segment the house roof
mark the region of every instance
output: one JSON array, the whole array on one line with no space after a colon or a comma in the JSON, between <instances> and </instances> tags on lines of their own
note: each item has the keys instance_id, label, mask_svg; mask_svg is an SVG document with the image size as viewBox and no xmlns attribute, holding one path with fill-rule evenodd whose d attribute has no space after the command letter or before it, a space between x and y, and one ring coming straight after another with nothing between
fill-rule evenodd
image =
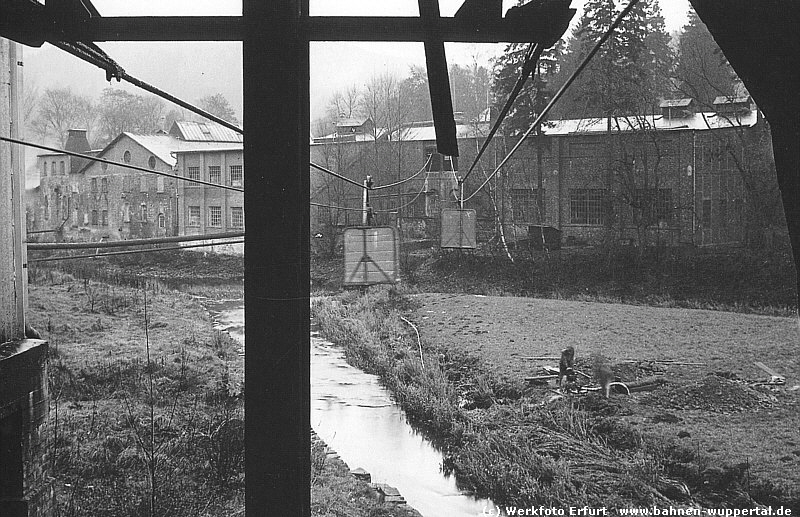
<instances>
[{"instance_id":1,"label":"house roof","mask_svg":"<svg viewBox=\"0 0 800 517\"><path fill-rule=\"evenodd\" d=\"M399 130L392 132L390 136L391 140L414 141L436 141L435 129L431 121L430 125L420 126L413 124L409 127L405 127ZM487 122L482 122L475 124L456 124L456 139L475 138L480 138L488 135L491 125Z\"/></svg>"},{"instance_id":2,"label":"house roof","mask_svg":"<svg viewBox=\"0 0 800 517\"><path fill-rule=\"evenodd\" d=\"M360 127L367 123L367 121L371 122L371 119L368 117L355 117L351 118L343 118L338 120L335 127Z\"/></svg>"},{"instance_id":3,"label":"house roof","mask_svg":"<svg viewBox=\"0 0 800 517\"><path fill-rule=\"evenodd\" d=\"M715 105L732 104L749 103L751 99L746 95L740 95L738 96L718 96L714 99L713 104Z\"/></svg>"},{"instance_id":4,"label":"house roof","mask_svg":"<svg viewBox=\"0 0 800 517\"><path fill-rule=\"evenodd\" d=\"M124 132L119 135L97 155L101 157L118 144L125 136L147 150L159 160L171 169L178 163L174 153L180 152L201 151L242 150L244 145L240 142L184 141L172 135L161 132L156 134L148 134L144 135ZM89 162L77 172L82 172L89 168L94 162Z\"/></svg>"},{"instance_id":5,"label":"house roof","mask_svg":"<svg viewBox=\"0 0 800 517\"><path fill-rule=\"evenodd\" d=\"M218 124L210 122L182 121L175 121L170 129L169 134L182 140L187 141L222 142L243 142L243 135L233 130Z\"/></svg>"},{"instance_id":6,"label":"house roof","mask_svg":"<svg viewBox=\"0 0 800 517\"><path fill-rule=\"evenodd\" d=\"M694 99L690 98L683 98L681 99L669 99L661 101L659 105L660 108L685 108L691 105Z\"/></svg>"},{"instance_id":7,"label":"house roof","mask_svg":"<svg viewBox=\"0 0 800 517\"><path fill-rule=\"evenodd\" d=\"M647 128L659 130L679 130L683 129L704 130L743 126L747 127L754 126L758 120L756 110L750 110L734 118L724 117L712 112L704 113L696 113L684 118L676 119L665 118L660 115L641 117L613 117L611 126L613 131L632 131ZM594 133L607 131L608 119L604 118L556 120L551 121L542 128L544 135L563 135L579 133Z\"/></svg>"}]
</instances>

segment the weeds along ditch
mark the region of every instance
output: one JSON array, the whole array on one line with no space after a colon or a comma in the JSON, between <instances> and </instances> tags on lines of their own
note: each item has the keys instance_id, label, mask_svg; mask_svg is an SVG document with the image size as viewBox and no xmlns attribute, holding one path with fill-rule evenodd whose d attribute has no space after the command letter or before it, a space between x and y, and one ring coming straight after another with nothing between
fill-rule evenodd
<instances>
[{"instance_id":1,"label":"weeds along ditch","mask_svg":"<svg viewBox=\"0 0 800 517\"><path fill-rule=\"evenodd\" d=\"M38 267L30 270L30 320L50 345L49 377L50 417L44 433L47 460L56 496L57 516L169 516L234 515L244 507L244 435L243 393L238 342L216 330L197 298L171 289L155 277L117 284L98 280L99 274L81 279L59 269Z\"/></svg>"},{"instance_id":2,"label":"weeds along ditch","mask_svg":"<svg viewBox=\"0 0 800 517\"><path fill-rule=\"evenodd\" d=\"M444 454L444 471L455 476L459 488L493 500L498 505L567 507L584 505L613 508L648 505L698 505L717 508L748 508L759 502L769 504L781 501L779 493L768 483L750 479L746 466L716 465L700 451L644 434L620 419L621 403L593 395L576 399L564 398L546 403L530 396L520 382L498 376L474 357L453 357L434 343L418 343L415 332L401 318L409 313L413 303L401 287L381 286L318 299L311 308L324 337L343 348L349 363L379 377L409 418Z\"/></svg>"}]
</instances>

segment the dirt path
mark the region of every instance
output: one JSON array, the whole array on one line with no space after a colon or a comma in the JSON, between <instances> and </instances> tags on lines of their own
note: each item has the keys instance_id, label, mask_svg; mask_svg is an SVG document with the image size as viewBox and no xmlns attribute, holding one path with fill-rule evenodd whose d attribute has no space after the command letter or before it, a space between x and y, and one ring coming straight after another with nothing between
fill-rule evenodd
<instances>
[{"instance_id":1,"label":"dirt path","mask_svg":"<svg viewBox=\"0 0 800 517\"><path fill-rule=\"evenodd\" d=\"M731 463L748 462L753 473L796 493L800 483L800 389L791 390L800 383L800 362L797 355L800 342L800 323L798 319L685 309L675 309L526 298L426 293L415 297L421 305L411 317L419 327L424 343L443 347L449 353L475 355L488 375L517 379L538 374L542 365L557 366L557 361L533 361L525 357L557 356L565 346L575 346L578 366L591 374L590 355L600 352L614 367L616 374L626 380L656 373L668 383L654 392L637 394L625 399L622 417L648 433L674 437L679 434L698 448ZM767 379L767 375L753 364L759 360L786 377L786 385L774 390L750 387L747 381ZM667 360L705 364L701 366L680 366L649 363L628 367L620 363L630 359L638 361Z\"/></svg>"}]
</instances>

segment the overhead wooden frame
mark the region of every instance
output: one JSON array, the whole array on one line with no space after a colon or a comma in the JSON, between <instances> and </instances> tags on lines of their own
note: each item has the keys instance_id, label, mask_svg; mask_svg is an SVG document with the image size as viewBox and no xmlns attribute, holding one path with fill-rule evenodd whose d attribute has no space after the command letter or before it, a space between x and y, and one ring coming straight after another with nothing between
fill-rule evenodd
<instances>
[{"instance_id":1,"label":"overhead wooden frame","mask_svg":"<svg viewBox=\"0 0 800 517\"><path fill-rule=\"evenodd\" d=\"M0 35L45 39L66 34L85 41L243 41L244 117L248 141L260 145L245 145L245 162L262 166L246 176L245 201L248 225L245 249L245 310L247 323L246 396L246 516L255 517L272 514L309 516L310 339L309 334L309 190L307 168L309 152L309 41L423 41L432 26L445 42L536 42L538 30L554 31L559 23L565 30L574 9L566 21L530 20L524 25L505 19L478 24L446 17L426 24L418 17L309 17L308 0L243 0L243 17L156 17L90 18L56 31L51 20L28 19L7 13L14 0L0 3ZM779 176L796 175L797 132L793 126L786 130L786 149L776 145L776 154L791 150L790 163L779 163ZM796 27L780 23L780 13L771 7L763 10L775 13L776 30L760 26L776 43L797 38ZM788 212L796 259L800 259L800 212ZM729 0L724 6L753 4L752 0ZM789 102L788 115L797 118L797 108ZM785 200L795 191L782 184ZM700 15L713 30L712 17ZM757 54L757 45L742 46ZM795 80L785 90L797 91ZM691 0L698 8L702 0ZM748 75L737 69L742 78Z\"/></svg>"}]
</instances>

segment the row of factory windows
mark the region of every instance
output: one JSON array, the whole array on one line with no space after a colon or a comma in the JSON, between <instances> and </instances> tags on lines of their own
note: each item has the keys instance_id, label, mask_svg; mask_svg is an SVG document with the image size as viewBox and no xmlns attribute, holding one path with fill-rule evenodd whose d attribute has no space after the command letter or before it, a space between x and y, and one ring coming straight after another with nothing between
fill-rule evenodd
<instances>
[{"instance_id":1,"label":"row of factory windows","mask_svg":"<svg viewBox=\"0 0 800 517\"><path fill-rule=\"evenodd\" d=\"M198 166L190 166L186 168L186 178L193 180L202 180L217 184L222 184L222 170L220 165L211 165L206 167L207 171L206 178L201 178L201 168ZM239 187L243 185L243 165L230 165L227 185Z\"/></svg>"},{"instance_id":2,"label":"row of factory windows","mask_svg":"<svg viewBox=\"0 0 800 517\"><path fill-rule=\"evenodd\" d=\"M155 180L155 188L158 193L165 193L165 178L162 176L150 177L152 176L142 175L138 179L125 176L122 179L122 191L127 192L133 190L134 184L138 182L138 188L140 192L147 192L153 188L153 183ZM90 181L90 190L92 193L103 192L108 192L109 188L109 177L93 177Z\"/></svg>"},{"instance_id":3,"label":"row of factory windows","mask_svg":"<svg viewBox=\"0 0 800 517\"><path fill-rule=\"evenodd\" d=\"M223 225L223 211L221 206L208 206L206 216L206 225L209 227L216 227L221 228ZM244 228L244 214L243 207L231 207L230 212L229 227L236 228ZM192 227L201 227L201 206L188 206L187 215L187 226Z\"/></svg>"},{"instance_id":4,"label":"row of factory windows","mask_svg":"<svg viewBox=\"0 0 800 517\"><path fill-rule=\"evenodd\" d=\"M83 224L94 226L108 226L108 209L101 210L91 210L83 213ZM207 210L206 225L210 227L223 227L223 206L208 206ZM237 228L244 228L244 211L242 206L230 207L228 227ZM201 206L187 206L187 227L201 227ZM139 207L139 222L148 223L148 203L142 203ZM121 208L122 222L128 224L131 220L129 203L124 203ZM68 213L69 197L60 197L60 206L55 206L56 210L62 213ZM44 219L49 220L51 216L51 208L49 196L45 196ZM157 217L158 227L165 228L164 214L161 210ZM78 224L78 209L73 209L75 224Z\"/></svg>"}]
</instances>

